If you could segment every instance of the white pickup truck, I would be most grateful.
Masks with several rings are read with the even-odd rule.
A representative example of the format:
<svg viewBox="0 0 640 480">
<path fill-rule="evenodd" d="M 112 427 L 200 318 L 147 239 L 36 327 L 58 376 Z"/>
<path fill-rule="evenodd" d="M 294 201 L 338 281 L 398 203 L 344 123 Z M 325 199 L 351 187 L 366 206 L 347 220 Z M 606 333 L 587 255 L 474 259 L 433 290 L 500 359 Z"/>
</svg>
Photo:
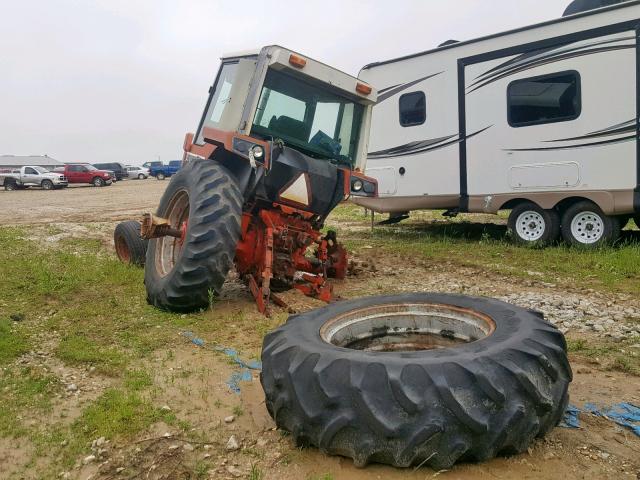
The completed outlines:
<svg viewBox="0 0 640 480">
<path fill-rule="evenodd" d="M 46 190 L 52 190 L 58 188 L 63 188 L 68 186 L 68 182 L 65 176 L 58 173 L 54 173 L 49 171 L 44 168 L 37 166 L 25 166 L 19 169 L 13 170 L 7 173 L 0 173 L 0 186 L 4 186 L 5 190 L 13 190 L 22 189 L 34 186 L 42 188 Z"/>
</svg>

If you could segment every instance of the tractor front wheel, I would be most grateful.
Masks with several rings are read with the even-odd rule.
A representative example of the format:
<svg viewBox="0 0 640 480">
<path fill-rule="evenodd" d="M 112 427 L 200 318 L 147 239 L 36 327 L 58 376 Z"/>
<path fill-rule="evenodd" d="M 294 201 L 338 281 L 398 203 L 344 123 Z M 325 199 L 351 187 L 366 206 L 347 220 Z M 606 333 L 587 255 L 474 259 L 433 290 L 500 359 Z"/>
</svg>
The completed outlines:
<svg viewBox="0 0 640 480">
<path fill-rule="evenodd" d="M 145 281 L 148 302 L 162 309 L 181 312 L 194 311 L 208 306 L 212 296 L 219 294 L 228 272 L 232 265 L 240 235 L 240 227 L 243 200 L 241 192 L 233 176 L 221 165 L 208 159 L 190 163 L 173 176 L 160 202 L 157 215 L 168 220 L 172 228 L 184 231 L 181 238 L 167 236 L 150 240 L 145 265 Z"/>
</svg>

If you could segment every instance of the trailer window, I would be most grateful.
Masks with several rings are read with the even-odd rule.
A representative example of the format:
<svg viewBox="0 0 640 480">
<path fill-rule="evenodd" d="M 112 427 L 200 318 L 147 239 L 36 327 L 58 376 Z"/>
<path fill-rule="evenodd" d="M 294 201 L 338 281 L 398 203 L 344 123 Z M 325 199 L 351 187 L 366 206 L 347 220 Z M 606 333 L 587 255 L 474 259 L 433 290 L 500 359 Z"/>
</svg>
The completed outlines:
<svg viewBox="0 0 640 480">
<path fill-rule="evenodd" d="M 508 87 L 508 119 L 510 126 L 517 128 L 527 126 L 569 121 L 579 118 L 581 111 L 581 86 L 579 72 L 571 71 L 514 81 Z"/>
<path fill-rule="evenodd" d="M 401 126 L 406 127 L 421 125 L 425 123 L 426 119 L 426 97 L 424 92 L 413 92 L 402 95 L 399 99 L 399 113 Z"/>
</svg>

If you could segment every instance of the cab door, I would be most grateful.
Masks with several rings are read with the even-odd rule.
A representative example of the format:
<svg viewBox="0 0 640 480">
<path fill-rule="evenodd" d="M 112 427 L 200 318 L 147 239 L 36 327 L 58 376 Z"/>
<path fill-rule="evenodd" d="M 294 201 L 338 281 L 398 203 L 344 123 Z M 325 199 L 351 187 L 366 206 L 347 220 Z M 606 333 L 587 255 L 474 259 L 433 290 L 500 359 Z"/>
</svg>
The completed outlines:
<svg viewBox="0 0 640 480">
<path fill-rule="evenodd" d="M 30 167 L 25 167 L 21 180 L 23 184 L 31 186 L 39 184 L 39 176 L 38 172 L 34 169 Z"/>
</svg>

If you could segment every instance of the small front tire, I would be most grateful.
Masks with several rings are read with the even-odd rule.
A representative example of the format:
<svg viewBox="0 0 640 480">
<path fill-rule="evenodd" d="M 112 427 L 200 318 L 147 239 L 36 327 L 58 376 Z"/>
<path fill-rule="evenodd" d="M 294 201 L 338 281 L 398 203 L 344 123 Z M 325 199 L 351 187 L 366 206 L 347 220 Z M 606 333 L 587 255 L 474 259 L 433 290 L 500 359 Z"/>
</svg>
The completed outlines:
<svg viewBox="0 0 640 480">
<path fill-rule="evenodd" d="M 140 232 L 141 224 L 136 221 L 126 221 L 117 225 L 114 234 L 114 243 L 117 256 L 122 262 L 143 267 L 145 263 L 148 240 L 141 239 Z"/>
<path fill-rule="evenodd" d="M 619 217 L 609 216 L 605 214 L 597 205 L 590 201 L 580 201 L 567 208 L 562 217 L 562 236 L 567 243 L 574 246 L 587 247 L 597 247 L 606 244 L 613 243 L 618 240 L 621 234 L 621 222 Z"/>
<path fill-rule="evenodd" d="M 556 241 L 560 235 L 560 218 L 558 212 L 554 210 L 546 210 L 532 202 L 526 202 L 516 206 L 511 212 L 508 221 L 508 227 L 511 232 L 516 243 L 527 245 L 539 245 L 546 246 Z"/>
</svg>

